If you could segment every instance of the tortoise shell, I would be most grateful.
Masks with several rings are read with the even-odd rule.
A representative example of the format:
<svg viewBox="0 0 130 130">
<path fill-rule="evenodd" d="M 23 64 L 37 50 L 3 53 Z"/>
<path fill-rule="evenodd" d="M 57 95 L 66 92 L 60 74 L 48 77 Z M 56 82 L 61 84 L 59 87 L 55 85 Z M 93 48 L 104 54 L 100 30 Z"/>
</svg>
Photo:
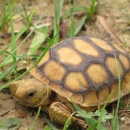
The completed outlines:
<svg viewBox="0 0 130 130">
<path fill-rule="evenodd" d="M 111 93 L 113 93 L 109 101 L 110 102 L 117 100 L 118 96 L 118 80 L 120 75 L 121 81 L 121 96 L 129 93 L 130 87 L 130 75 L 129 71 L 130 67 L 129 58 L 125 50 L 124 50 L 119 46 L 117 44 L 113 44 L 108 41 L 101 39 L 93 37 L 87 36 L 82 36 L 80 37 L 70 38 L 52 47 L 46 54 L 36 67 L 31 70 L 30 72 L 36 79 L 40 80 L 49 86 L 54 92 L 70 101 L 71 100 L 80 105 L 84 107 L 88 107 L 92 106 L 101 105 L 105 103 Z"/>
</svg>

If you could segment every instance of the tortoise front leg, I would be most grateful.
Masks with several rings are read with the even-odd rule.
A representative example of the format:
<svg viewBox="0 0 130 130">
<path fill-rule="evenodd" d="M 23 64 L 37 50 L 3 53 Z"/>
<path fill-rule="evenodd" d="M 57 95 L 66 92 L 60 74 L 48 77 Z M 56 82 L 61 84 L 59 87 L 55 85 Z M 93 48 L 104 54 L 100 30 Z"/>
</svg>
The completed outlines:
<svg viewBox="0 0 130 130">
<path fill-rule="evenodd" d="M 71 115 L 72 114 L 70 109 L 65 105 L 60 102 L 55 102 L 51 104 L 49 111 L 49 115 L 51 119 L 52 122 L 55 122 L 61 124 L 65 124 L 66 121 Z M 75 125 L 79 126 L 83 128 L 87 128 L 87 124 L 84 120 L 76 118 L 77 117 L 72 116 L 71 121 L 72 124 L 77 124 Z"/>
</svg>

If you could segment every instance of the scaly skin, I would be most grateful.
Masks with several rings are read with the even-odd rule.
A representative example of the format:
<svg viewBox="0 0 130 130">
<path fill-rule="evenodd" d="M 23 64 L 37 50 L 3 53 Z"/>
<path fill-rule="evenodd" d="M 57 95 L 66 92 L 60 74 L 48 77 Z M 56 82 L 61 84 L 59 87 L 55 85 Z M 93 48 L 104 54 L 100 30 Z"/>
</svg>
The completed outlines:
<svg viewBox="0 0 130 130">
<path fill-rule="evenodd" d="M 65 124 L 66 121 L 71 115 L 72 114 L 70 109 L 65 105 L 60 102 L 55 102 L 51 104 L 49 110 L 49 115 L 52 121 L 52 122 L 56 122 L 60 124 Z M 72 116 L 71 121 L 72 124 L 77 124 L 75 125 L 79 126 L 83 128 L 87 128 L 88 125 L 87 124 L 84 120 L 76 118 L 77 117 Z"/>
<path fill-rule="evenodd" d="M 60 124 L 64 124 L 69 117 L 70 117 L 74 110 L 74 109 L 72 106 L 72 104 L 68 104 L 68 101 L 62 101 L 66 104 L 64 104 L 57 98 L 57 94 L 55 97 L 54 96 L 52 101 L 51 97 L 53 93 L 49 87 L 47 86 L 42 82 L 34 78 L 30 79 L 24 80 L 22 80 L 14 82 L 10 84 L 10 89 L 12 94 L 18 102 L 19 101 L 21 104 L 32 107 L 37 107 L 42 106 L 42 110 L 49 113 L 49 115 L 52 121 Z M 75 124 L 83 128 L 87 128 L 87 125 L 85 121 L 83 120 L 75 118 L 77 117 L 72 116 L 71 122 L 73 123 L 71 124 Z M 60 102 L 57 102 L 58 101 Z"/>
</svg>

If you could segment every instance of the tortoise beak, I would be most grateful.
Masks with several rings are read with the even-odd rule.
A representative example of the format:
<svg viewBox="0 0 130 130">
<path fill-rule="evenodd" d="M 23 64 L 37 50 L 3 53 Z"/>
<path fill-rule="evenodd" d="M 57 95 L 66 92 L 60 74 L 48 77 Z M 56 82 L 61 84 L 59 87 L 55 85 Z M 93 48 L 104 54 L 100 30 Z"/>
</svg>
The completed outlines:
<svg viewBox="0 0 130 130">
<path fill-rule="evenodd" d="M 10 84 L 10 89 L 11 93 L 14 97 L 15 99 L 20 101 L 21 100 L 22 101 L 24 99 L 26 91 L 23 91 L 23 87 L 20 86 L 23 85 L 25 82 L 25 80 L 18 80 L 20 81 L 15 81 Z M 25 87 L 24 89 L 26 90 Z"/>
<path fill-rule="evenodd" d="M 10 88 L 11 94 L 15 97 L 16 97 L 16 94 L 18 90 L 21 91 L 19 89 L 19 85 L 24 83 L 26 81 L 22 80 L 18 80 L 20 81 L 15 81 L 10 84 Z M 17 94 L 19 97 L 20 95 L 21 94 Z"/>
<path fill-rule="evenodd" d="M 12 95 L 15 96 L 16 90 L 17 92 L 18 86 L 17 81 L 15 82 L 13 82 L 9 85 L 10 89 Z"/>
</svg>

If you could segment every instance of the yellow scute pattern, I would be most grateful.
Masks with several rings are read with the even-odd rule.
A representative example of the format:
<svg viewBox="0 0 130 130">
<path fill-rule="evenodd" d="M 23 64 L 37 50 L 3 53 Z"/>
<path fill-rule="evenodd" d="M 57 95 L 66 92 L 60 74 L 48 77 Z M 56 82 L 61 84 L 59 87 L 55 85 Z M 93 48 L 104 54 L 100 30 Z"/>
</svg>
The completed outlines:
<svg viewBox="0 0 130 130">
<path fill-rule="evenodd" d="M 95 44 L 99 46 L 101 48 L 107 51 L 111 51 L 112 53 L 113 49 L 106 41 L 105 41 L 101 39 L 92 37 L 91 39 L 94 43 Z"/>
<path fill-rule="evenodd" d="M 98 103 L 98 98 L 96 92 L 96 90 L 92 90 L 94 91 L 87 92 L 84 96 L 84 101 L 82 105 L 83 106 L 89 107 L 94 106 L 96 106 Z"/>
<path fill-rule="evenodd" d="M 122 63 L 127 70 L 129 69 L 129 62 L 128 58 L 121 54 L 119 54 L 119 58 Z"/>
<path fill-rule="evenodd" d="M 105 87 L 100 89 L 98 92 L 99 104 L 102 104 L 107 101 L 108 98 L 110 94 L 109 92 L 109 88 L 110 87 L 106 86 Z"/>
<path fill-rule="evenodd" d="M 50 58 L 50 53 L 49 50 L 38 64 L 38 66 L 40 66 Z"/>
<path fill-rule="evenodd" d="M 47 77 L 48 76 L 51 80 L 60 81 L 61 81 L 66 71 L 65 68 L 56 62 L 54 61 L 49 61 L 51 62 L 47 63 L 43 69 L 43 71 Z"/>
<path fill-rule="evenodd" d="M 80 72 L 70 72 L 67 76 L 66 80 L 65 81 L 65 85 L 69 88 L 67 89 L 71 89 L 74 93 L 74 91 L 80 91 L 80 93 L 83 89 L 84 90 L 88 88 L 88 83 L 86 79 L 82 73 Z"/>
<path fill-rule="evenodd" d="M 102 65 L 100 64 L 96 64 L 92 63 L 94 64 L 90 64 L 88 68 L 87 67 L 86 72 L 94 84 L 97 85 L 103 84 L 105 82 L 109 79 L 109 76 L 108 76 L 106 71 Z"/>
<path fill-rule="evenodd" d="M 79 64 L 82 62 L 82 57 L 81 56 L 77 54 L 77 52 L 72 49 L 68 47 L 63 47 L 65 48 L 59 48 L 61 49 L 57 50 L 57 52 L 59 59 L 62 63 L 66 63 L 74 65 Z"/>
<path fill-rule="evenodd" d="M 118 76 L 118 68 L 120 71 L 120 76 L 123 76 L 124 72 L 123 68 L 118 60 L 117 61 L 119 62 L 116 63 L 116 59 L 113 57 L 107 57 L 106 62 L 106 63 L 109 68 L 109 69 L 115 78 L 119 77 Z M 117 65 L 117 63 L 118 63 L 118 64 Z"/>
<path fill-rule="evenodd" d="M 86 41 L 79 39 L 75 39 L 72 41 L 76 49 L 82 53 L 83 53 L 87 55 L 91 55 L 97 57 L 99 57 L 99 52 L 95 49 L 93 45 L 92 45 Z"/>
</svg>

